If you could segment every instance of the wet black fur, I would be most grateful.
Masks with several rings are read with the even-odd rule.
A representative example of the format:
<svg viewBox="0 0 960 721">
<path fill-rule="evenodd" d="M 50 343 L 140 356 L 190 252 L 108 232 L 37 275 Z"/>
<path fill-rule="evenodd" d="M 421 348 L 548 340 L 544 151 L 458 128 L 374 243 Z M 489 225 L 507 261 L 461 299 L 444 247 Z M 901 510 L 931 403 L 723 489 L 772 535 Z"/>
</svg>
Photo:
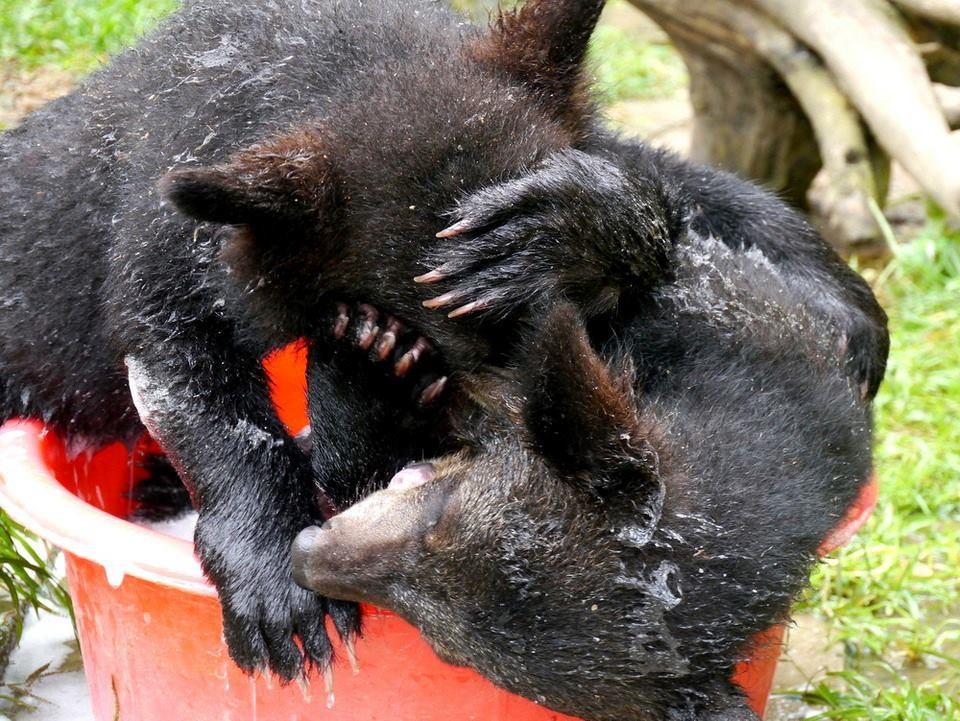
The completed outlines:
<svg viewBox="0 0 960 721">
<path fill-rule="evenodd" d="M 508 689 L 580 718 L 602 720 L 748 721 L 756 718 L 730 680 L 734 664 L 750 653 L 753 635 L 787 618 L 791 604 L 805 585 L 820 544 L 870 476 L 871 412 L 846 362 L 844 334 L 824 319 L 783 270 L 757 251 L 732 249 L 719 240 L 688 232 L 673 244 L 669 274 L 627 312 L 610 316 L 588 335 L 580 309 L 567 303 L 550 304 L 507 370 L 464 375 L 475 402 L 459 405 L 453 417 L 462 451 L 434 459 L 438 478 L 414 490 L 377 492 L 319 528 L 304 531 L 294 545 L 294 574 L 304 586 L 335 597 L 372 602 L 394 610 L 415 624 L 444 659 L 475 668 Z M 759 656 L 779 652 L 778 648 L 759 648 Z"/>
<path fill-rule="evenodd" d="M 433 2 L 384 0 L 248 5 L 220 0 L 195 1 L 73 93 L 46 107 L 0 138 L 0 417 L 37 416 L 71 438 L 99 444 L 137 436 L 143 428 L 129 396 L 124 359 L 138 372 L 149 427 L 196 490 L 201 509 L 196 541 L 206 570 L 220 591 L 230 653 L 247 670 L 268 667 L 286 679 L 298 674 L 304 659 L 293 638 L 299 636 L 308 662 L 325 663 L 331 651 L 322 619 L 329 610 L 344 633 L 357 623 L 352 606 L 328 602 L 296 587 L 289 576 L 288 547 L 297 531 L 320 517 L 314 481 L 340 506 L 385 480 L 405 461 L 443 451 L 447 436 L 425 432 L 446 419 L 412 417 L 383 380 L 328 340 L 333 299 L 370 302 L 400 315 L 437 343 L 449 368 L 467 377 L 475 368 L 511 362 L 545 310 L 567 296 L 588 316 L 595 343 L 602 345 L 634 325 L 650 307 L 650 290 L 674 275 L 672 246 L 692 229 L 736 247 L 756 247 L 780 267 L 784 284 L 845 347 L 851 376 L 872 395 L 882 376 L 886 352 L 885 318 L 864 283 L 830 252 L 797 215 L 747 183 L 599 131 L 579 81 L 579 66 L 535 51 L 556 36 L 571 44 L 569 58 L 580 60 L 585 33 L 601 2 L 553 2 L 503 24 L 492 39 Z M 270 406 L 260 360 L 266 351 L 300 335 L 314 339 L 311 406 L 315 429 L 312 462 L 283 431 Z M 419 305 L 434 292 L 410 280 L 438 263 L 459 263 L 470 292 L 496 300 L 481 318 L 450 322 Z M 438 240 L 433 234 L 458 216 L 483 218 L 502 238 L 479 226 L 460 238 Z M 551 57 L 552 71 L 536 66 L 536 57 Z"/>
<path fill-rule="evenodd" d="M 192 510 L 192 500 L 186 487 L 167 458 L 162 455 L 151 453 L 134 460 L 145 476 L 138 480 L 130 493 L 130 497 L 133 502 L 133 517 L 148 521 L 164 521 L 177 518 Z"/>
</svg>

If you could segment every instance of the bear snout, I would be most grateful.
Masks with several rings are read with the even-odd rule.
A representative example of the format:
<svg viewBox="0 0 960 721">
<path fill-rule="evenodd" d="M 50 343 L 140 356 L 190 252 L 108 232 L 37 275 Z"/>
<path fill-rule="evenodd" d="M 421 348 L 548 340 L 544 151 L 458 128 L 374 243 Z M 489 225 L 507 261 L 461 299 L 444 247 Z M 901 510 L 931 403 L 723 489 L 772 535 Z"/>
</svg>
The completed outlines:
<svg viewBox="0 0 960 721">
<path fill-rule="evenodd" d="M 325 531 L 317 526 L 305 528 L 299 533 L 292 544 L 291 553 L 291 558 L 293 578 L 298 585 L 309 590 L 316 590 L 313 575 L 310 571 L 311 561 L 317 554 L 318 547 L 322 544 L 321 538 Z"/>
</svg>

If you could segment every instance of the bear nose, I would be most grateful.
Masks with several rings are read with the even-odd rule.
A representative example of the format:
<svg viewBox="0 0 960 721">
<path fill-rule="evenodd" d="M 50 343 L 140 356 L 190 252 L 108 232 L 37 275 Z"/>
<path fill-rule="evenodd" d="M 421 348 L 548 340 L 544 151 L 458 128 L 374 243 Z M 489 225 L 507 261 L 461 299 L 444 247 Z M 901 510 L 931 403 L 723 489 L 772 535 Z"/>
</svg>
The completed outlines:
<svg viewBox="0 0 960 721">
<path fill-rule="evenodd" d="M 305 529 L 299 533 L 292 544 L 291 553 L 291 559 L 293 578 L 298 585 L 309 589 L 309 572 L 310 558 L 319 544 L 321 535 L 325 532 L 322 528 L 314 526 Z"/>
<path fill-rule="evenodd" d="M 400 490 L 417 487 L 425 484 L 434 479 L 436 472 L 433 463 L 418 463 L 406 467 L 393 476 L 388 485 L 388 489 Z"/>
</svg>

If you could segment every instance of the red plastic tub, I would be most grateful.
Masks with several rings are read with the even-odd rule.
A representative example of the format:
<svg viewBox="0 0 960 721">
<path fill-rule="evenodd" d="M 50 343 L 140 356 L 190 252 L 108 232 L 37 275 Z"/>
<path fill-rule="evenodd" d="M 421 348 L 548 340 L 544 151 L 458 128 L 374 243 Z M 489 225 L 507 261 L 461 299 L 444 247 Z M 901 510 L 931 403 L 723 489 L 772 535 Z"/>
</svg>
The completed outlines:
<svg viewBox="0 0 960 721">
<path fill-rule="evenodd" d="M 118 444 L 93 454 L 70 459 L 62 441 L 35 422 L 8 422 L 0 431 L 0 504 L 18 521 L 65 551 L 68 582 L 74 602 L 84 665 L 97 721 L 231 721 L 294 721 L 313 718 L 335 721 L 557 721 L 568 718 L 501 690 L 470 670 L 449 666 L 438 660 L 417 631 L 393 614 L 367 608 L 365 636 L 357 643 L 358 674 L 341 660 L 334 666 L 334 696 L 328 695 L 324 682 L 317 679 L 306 689 L 247 678 L 230 661 L 222 639 L 220 609 L 213 589 L 203 577 L 191 544 L 126 522 L 131 508 L 126 495 L 135 480 L 127 449 Z M 274 357 L 267 366 L 275 380 L 273 397 L 287 426 L 295 431 L 305 425 L 302 352 L 290 352 Z M 754 661 L 738 669 L 737 680 L 746 688 L 755 709 L 763 714 L 780 650 L 783 629 L 776 628 L 758 638 Z M 848 539 L 867 518 L 876 500 L 876 483 L 872 483 L 828 544 L 828 549 Z"/>
</svg>

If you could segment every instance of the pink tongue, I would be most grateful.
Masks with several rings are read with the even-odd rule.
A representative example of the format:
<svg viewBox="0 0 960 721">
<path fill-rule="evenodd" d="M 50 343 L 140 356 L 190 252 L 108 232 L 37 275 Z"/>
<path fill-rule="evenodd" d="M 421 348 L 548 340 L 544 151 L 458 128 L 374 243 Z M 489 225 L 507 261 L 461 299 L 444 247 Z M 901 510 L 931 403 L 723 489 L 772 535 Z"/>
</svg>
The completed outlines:
<svg viewBox="0 0 960 721">
<path fill-rule="evenodd" d="M 388 489 L 402 490 L 423 485 L 432 480 L 435 476 L 435 470 L 433 465 L 429 463 L 419 463 L 405 468 L 393 476 L 388 485 Z"/>
</svg>

